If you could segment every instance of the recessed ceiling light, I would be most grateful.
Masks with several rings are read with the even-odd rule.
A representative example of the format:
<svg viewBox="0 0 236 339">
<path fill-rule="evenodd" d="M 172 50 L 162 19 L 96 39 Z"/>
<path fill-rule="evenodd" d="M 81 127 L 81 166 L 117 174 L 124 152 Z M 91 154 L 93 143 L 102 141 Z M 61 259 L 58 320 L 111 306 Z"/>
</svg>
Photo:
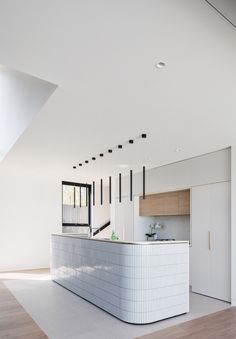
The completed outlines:
<svg viewBox="0 0 236 339">
<path fill-rule="evenodd" d="M 156 62 L 155 67 L 160 69 L 161 68 L 165 67 L 166 65 L 166 63 L 162 61 L 161 61 L 157 63 Z"/>
<path fill-rule="evenodd" d="M 176 151 L 177 153 L 182 151 L 182 148 L 178 147 L 175 149 L 175 153 Z"/>
</svg>

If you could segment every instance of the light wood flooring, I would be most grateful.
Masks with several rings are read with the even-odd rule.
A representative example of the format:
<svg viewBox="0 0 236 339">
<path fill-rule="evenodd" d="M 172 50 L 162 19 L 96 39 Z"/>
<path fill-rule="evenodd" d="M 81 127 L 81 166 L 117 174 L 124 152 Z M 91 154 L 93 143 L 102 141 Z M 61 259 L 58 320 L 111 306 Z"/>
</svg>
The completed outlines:
<svg viewBox="0 0 236 339">
<path fill-rule="evenodd" d="M 236 307 L 231 307 L 231 308 L 206 316 L 201 317 L 190 321 L 155 332 L 148 335 L 142 336 L 137 339 L 236 339 Z"/>
<path fill-rule="evenodd" d="M 38 326 L 6 287 L 0 279 L 0 338 L 17 339 L 46 339 L 48 338 Z"/>
</svg>

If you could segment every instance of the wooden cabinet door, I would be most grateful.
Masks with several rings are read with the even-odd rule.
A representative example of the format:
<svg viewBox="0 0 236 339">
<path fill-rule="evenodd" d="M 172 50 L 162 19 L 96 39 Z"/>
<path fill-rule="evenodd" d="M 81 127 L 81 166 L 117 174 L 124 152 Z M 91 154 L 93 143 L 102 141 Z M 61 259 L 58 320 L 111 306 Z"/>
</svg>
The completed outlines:
<svg viewBox="0 0 236 339">
<path fill-rule="evenodd" d="M 178 191 L 146 195 L 146 199 L 140 198 L 140 216 L 149 216 L 180 215 L 190 215 L 190 190 L 185 190 L 183 191 Z"/>
<path fill-rule="evenodd" d="M 147 195 L 145 199 L 144 200 L 141 196 L 140 199 L 140 216 L 147 216 L 162 215 L 162 214 L 164 211 L 164 194 L 155 194 L 151 195 Z"/>
<path fill-rule="evenodd" d="M 179 215 L 189 215 L 190 213 L 190 190 L 182 190 L 184 191 L 179 191 Z"/>
<path fill-rule="evenodd" d="M 178 215 L 179 213 L 179 196 L 178 192 L 169 192 L 164 194 L 164 208 L 162 216 L 163 215 Z"/>
</svg>

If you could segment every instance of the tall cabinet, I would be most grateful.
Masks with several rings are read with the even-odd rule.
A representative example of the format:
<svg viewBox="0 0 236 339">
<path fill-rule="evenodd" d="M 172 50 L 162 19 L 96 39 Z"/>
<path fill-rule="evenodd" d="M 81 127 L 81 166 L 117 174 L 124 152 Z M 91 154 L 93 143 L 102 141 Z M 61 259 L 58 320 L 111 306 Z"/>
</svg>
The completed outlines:
<svg viewBox="0 0 236 339">
<path fill-rule="evenodd" d="M 192 228 L 192 245 L 190 259 L 192 291 L 198 293 L 226 301 L 230 301 L 231 298 L 230 293 L 230 182 L 222 182 L 192 188 L 191 202 Z"/>
</svg>

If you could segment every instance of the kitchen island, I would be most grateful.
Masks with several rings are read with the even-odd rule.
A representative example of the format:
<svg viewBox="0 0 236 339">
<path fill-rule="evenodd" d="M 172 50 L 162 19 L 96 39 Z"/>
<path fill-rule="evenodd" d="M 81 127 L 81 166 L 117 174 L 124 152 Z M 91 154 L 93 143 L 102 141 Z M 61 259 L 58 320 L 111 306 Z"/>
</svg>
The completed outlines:
<svg viewBox="0 0 236 339">
<path fill-rule="evenodd" d="M 51 266 L 52 280 L 120 319 L 126 322 L 137 324 L 149 323 L 188 312 L 189 308 L 189 241 L 160 241 L 138 242 L 114 241 L 102 239 L 80 237 L 76 235 L 58 234 L 51 234 Z"/>
</svg>

